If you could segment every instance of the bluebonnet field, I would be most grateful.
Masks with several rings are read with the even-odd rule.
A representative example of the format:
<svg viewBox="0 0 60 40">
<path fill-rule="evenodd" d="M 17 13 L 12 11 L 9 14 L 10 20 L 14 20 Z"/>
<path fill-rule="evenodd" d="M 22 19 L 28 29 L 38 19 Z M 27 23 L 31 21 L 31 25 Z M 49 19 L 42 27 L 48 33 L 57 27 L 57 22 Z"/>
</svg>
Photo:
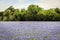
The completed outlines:
<svg viewBox="0 0 60 40">
<path fill-rule="evenodd" d="M 0 40 L 60 40 L 60 22 L 0 22 Z"/>
</svg>

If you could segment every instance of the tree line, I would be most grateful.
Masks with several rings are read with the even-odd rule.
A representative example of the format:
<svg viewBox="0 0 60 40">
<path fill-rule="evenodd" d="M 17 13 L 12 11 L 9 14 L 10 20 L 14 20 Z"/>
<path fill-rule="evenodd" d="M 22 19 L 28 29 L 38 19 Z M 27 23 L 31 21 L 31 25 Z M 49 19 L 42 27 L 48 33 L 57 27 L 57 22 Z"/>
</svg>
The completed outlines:
<svg viewBox="0 0 60 40">
<path fill-rule="evenodd" d="M 26 8 L 28 9 L 20 9 L 22 10 L 16 9 L 12 6 L 11 6 L 5 10 L 0 12 L 0 21 L 60 21 L 60 8 L 51 8 L 46 10 L 42 8 L 37 5 L 32 5 L 34 4 L 30 5 Z"/>
</svg>

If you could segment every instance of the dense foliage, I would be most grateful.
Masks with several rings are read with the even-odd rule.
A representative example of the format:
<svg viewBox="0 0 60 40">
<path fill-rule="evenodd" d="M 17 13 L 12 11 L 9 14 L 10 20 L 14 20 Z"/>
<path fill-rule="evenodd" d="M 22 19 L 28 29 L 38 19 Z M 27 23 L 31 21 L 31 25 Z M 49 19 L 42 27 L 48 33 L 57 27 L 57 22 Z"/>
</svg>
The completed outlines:
<svg viewBox="0 0 60 40">
<path fill-rule="evenodd" d="M 36 5 L 29 5 L 27 9 L 20 9 L 22 10 L 16 9 L 11 6 L 4 11 L 0 12 L 0 21 L 60 21 L 60 9 L 58 8 L 50 9 L 46 10 Z"/>
</svg>

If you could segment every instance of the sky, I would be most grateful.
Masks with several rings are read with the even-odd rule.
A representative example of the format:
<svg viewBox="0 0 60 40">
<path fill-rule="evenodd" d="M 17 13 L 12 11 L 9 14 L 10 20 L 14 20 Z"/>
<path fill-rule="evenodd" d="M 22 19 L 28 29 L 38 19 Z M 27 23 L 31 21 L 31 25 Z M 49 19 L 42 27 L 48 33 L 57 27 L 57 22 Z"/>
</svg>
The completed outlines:
<svg viewBox="0 0 60 40">
<path fill-rule="evenodd" d="M 29 5 L 34 4 L 39 6 L 45 9 L 54 8 L 58 7 L 59 9 L 60 7 L 60 0 L 0 0 L 0 11 L 4 11 L 6 9 L 10 6 L 13 6 L 15 8 L 22 9 L 23 8 L 27 8 Z"/>
</svg>

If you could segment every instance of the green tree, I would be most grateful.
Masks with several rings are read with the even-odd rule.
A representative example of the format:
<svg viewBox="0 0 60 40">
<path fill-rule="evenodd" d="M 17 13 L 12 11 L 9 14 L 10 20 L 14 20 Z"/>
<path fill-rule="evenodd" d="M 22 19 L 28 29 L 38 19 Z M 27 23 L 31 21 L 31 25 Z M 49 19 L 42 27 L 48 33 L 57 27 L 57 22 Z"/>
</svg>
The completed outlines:
<svg viewBox="0 0 60 40">
<path fill-rule="evenodd" d="M 41 10 L 43 9 L 36 5 L 31 4 L 33 5 L 29 5 L 27 10 L 30 11 L 31 14 L 36 14 Z"/>
<path fill-rule="evenodd" d="M 16 21 L 19 21 L 19 16 L 20 12 L 19 9 L 15 9 L 14 14 L 13 14 L 15 18 Z"/>
<path fill-rule="evenodd" d="M 56 13 L 60 14 L 60 9 L 59 8 L 55 8 Z"/>
<path fill-rule="evenodd" d="M 0 21 L 4 20 L 3 19 L 3 12 L 0 12 Z"/>
<path fill-rule="evenodd" d="M 37 15 L 39 15 L 37 17 L 38 21 L 42 21 L 46 20 L 45 15 L 46 15 L 46 11 L 44 10 L 40 11 L 39 11 Z"/>
<path fill-rule="evenodd" d="M 20 20 L 23 21 L 25 21 L 25 15 L 26 17 L 25 13 L 26 15 L 26 10 L 25 9 L 21 9 L 20 13 L 19 17 L 20 15 Z"/>
<path fill-rule="evenodd" d="M 54 21 L 55 19 L 55 17 L 57 14 L 54 9 L 50 9 L 46 11 L 46 16 L 45 17 L 47 21 Z"/>
<path fill-rule="evenodd" d="M 8 7 L 5 11 L 0 12 L 0 21 L 60 21 L 60 8 L 58 8 L 52 9 L 54 8 L 46 10 L 45 10 L 37 5 L 33 5 L 33 3 L 31 6 L 30 4 L 26 10 L 24 9 L 18 10 L 20 9 L 16 9 L 12 6 Z"/>
<path fill-rule="evenodd" d="M 37 13 L 41 10 L 43 9 L 36 5 L 31 4 L 33 5 L 29 5 L 25 15 L 26 20 L 31 21 L 37 21 Z"/>
<path fill-rule="evenodd" d="M 60 21 L 60 14 L 57 14 L 55 17 L 55 21 Z"/>
<path fill-rule="evenodd" d="M 13 16 L 15 9 L 11 6 L 5 10 L 3 14 L 4 18 L 3 16 L 3 21 L 10 21 L 14 20 L 14 14 Z"/>
</svg>

